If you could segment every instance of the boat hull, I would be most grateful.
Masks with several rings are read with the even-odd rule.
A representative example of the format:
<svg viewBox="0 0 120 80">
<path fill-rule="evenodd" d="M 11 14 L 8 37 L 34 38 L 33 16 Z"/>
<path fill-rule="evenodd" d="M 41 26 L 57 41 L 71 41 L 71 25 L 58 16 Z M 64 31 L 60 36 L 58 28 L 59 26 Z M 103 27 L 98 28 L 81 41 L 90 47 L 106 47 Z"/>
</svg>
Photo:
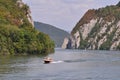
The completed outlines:
<svg viewBox="0 0 120 80">
<path fill-rule="evenodd" d="M 47 64 L 51 63 L 51 61 L 44 61 L 45 64 Z"/>
</svg>

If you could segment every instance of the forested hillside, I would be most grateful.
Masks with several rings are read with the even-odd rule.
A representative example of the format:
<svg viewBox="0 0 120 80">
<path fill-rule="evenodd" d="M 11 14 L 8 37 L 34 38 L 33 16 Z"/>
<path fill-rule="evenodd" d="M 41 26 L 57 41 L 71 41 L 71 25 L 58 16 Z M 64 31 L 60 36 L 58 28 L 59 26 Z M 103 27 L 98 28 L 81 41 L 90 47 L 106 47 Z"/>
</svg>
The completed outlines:
<svg viewBox="0 0 120 80">
<path fill-rule="evenodd" d="M 45 34 L 34 29 L 34 25 L 31 17 L 30 14 L 31 13 L 29 7 L 20 0 L 0 0 L 0 54 L 35 54 L 48 53 L 54 51 L 54 45 L 53 41 L 49 38 L 49 36 Z"/>
</svg>

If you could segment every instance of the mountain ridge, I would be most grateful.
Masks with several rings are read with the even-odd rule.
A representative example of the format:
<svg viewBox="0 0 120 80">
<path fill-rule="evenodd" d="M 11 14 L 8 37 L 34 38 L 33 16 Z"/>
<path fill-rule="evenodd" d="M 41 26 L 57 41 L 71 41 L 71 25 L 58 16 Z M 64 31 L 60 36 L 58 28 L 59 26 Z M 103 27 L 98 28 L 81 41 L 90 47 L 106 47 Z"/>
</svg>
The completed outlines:
<svg viewBox="0 0 120 80">
<path fill-rule="evenodd" d="M 71 36 L 65 40 L 63 44 L 66 45 L 62 48 L 68 48 L 73 49 L 71 48 L 80 49 L 84 49 L 101 50 L 120 50 L 120 36 L 119 38 L 120 32 L 120 9 L 119 4 L 120 6 L 119 2 L 117 5 L 113 5 L 104 7 L 102 8 L 96 9 L 92 9 L 88 10 L 76 25 L 73 29 L 71 33 Z"/>
<path fill-rule="evenodd" d="M 35 28 L 40 31 L 44 33 L 49 35 L 51 39 L 55 42 L 56 46 L 57 47 L 61 47 L 64 39 L 66 36 L 69 36 L 69 33 L 66 31 L 56 27 L 49 24 L 44 23 L 36 21 L 33 23 L 35 24 Z"/>
</svg>

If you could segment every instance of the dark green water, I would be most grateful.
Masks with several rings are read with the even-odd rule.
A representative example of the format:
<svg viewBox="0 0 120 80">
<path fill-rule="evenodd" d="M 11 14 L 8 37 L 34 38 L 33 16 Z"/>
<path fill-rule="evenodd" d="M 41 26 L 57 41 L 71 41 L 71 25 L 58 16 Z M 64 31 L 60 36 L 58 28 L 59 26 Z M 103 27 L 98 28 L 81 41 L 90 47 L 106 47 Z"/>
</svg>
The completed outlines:
<svg viewBox="0 0 120 80">
<path fill-rule="evenodd" d="M 102 51 L 78 50 L 70 50 L 56 49 L 54 54 L 48 55 L 54 59 L 54 62 L 50 64 L 43 64 L 43 60 L 44 56 L 8 56 L 0 57 L 0 80 L 120 80 L 120 51 Z"/>
</svg>

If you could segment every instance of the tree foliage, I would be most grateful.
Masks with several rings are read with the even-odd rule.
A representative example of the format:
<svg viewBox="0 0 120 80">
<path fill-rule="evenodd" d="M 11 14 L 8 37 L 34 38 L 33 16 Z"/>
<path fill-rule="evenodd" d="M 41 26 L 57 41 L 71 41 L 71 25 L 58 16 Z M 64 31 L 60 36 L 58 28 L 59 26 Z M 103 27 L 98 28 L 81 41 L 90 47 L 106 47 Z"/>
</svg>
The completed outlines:
<svg viewBox="0 0 120 80">
<path fill-rule="evenodd" d="M 36 54 L 49 53 L 53 51 L 54 51 L 54 43 L 49 37 L 49 36 L 41 32 L 39 32 L 33 28 L 31 23 L 28 20 L 26 14 L 27 9 L 29 9 L 30 8 L 26 5 L 25 5 L 21 8 L 16 5 L 16 1 L 18 0 L 0 0 L 0 54 L 14 54 L 12 55 L 17 54 Z"/>
</svg>

